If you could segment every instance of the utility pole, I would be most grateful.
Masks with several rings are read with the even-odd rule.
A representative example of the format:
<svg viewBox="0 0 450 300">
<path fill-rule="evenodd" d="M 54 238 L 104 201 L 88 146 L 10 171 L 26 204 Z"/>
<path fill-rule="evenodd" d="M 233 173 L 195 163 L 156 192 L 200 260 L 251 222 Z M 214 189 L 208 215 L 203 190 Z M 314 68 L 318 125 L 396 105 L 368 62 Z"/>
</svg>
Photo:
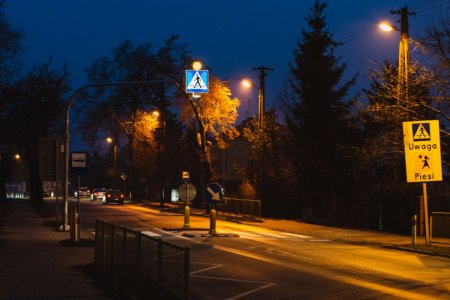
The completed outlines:
<svg viewBox="0 0 450 300">
<path fill-rule="evenodd" d="M 259 78 L 260 82 L 259 84 L 258 105 L 258 123 L 260 127 L 262 127 L 264 122 L 264 118 L 265 106 L 264 102 L 265 100 L 265 77 L 268 76 L 267 72 L 269 71 L 273 71 L 273 69 L 265 66 L 262 66 L 258 67 L 254 67 L 253 70 L 255 70 L 259 71 Z"/>
<path fill-rule="evenodd" d="M 400 108 L 400 101 L 404 101 L 407 111 L 407 121 L 409 118 L 409 111 L 408 113 L 409 105 L 408 87 L 409 75 L 409 66 L 410 62 L 409 45 L 409 16 L 415 15 L 415 13 L 409 11 L 406 5 L 399 10 L 391 11 L 391 14 L 400 15 L 400 41 L 399 46 L 398 69 L 398 77 L 397 94 L 398 98 L 397 100 L 397 104 Z"/>
</svg>

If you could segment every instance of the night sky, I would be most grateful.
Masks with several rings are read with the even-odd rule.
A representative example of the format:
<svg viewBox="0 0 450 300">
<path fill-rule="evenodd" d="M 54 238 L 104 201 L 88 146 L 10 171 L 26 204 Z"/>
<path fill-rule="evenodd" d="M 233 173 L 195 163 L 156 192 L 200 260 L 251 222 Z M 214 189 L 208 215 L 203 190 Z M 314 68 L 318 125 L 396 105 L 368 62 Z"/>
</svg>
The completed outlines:
<svg viewBox="0 0 450 300">
<path fill-rule="evenodd" d="M 201 60 L 212 70 L 213 74 L 225 80 L 252 76 L 256 78 L 256 72 L 252 71 L 252 67 L 267 66 L 275 69 L 267 79 L 267 104 L 271 103 L 282 86 L 282 80 L 289 70 L 288 64 L 292 59 L 301 28 L 307 28 L 304 18 L 314 1 L 286 0 L 271 1 L 267 0 L 190 1 L 170 0 L 159 1 L 145 0 L 7 0 L 5 12 L 7 19 L 14 27 L 22 29 L 25 33 L 24 70 L 52 58 L 54 68 L 59 69 L 66 62 L 72 77 L 71 83 L 74 89 L 86 83 L 84 70 L 94 58 L 107 54 L 124 39 L 130 39 L 136 44 L 150 41 L 156 51 L 162 44 L 163 40 L 174 34 L 180 35 L 181 41 L 188 44 L 192 56 Z M 425 26 L 430 23 L 438 8 L 447 6 L 449 1 L 342 0 L 329 1 L 325 13 L 327 17 L 327 28 L 334 33 L 334 39 L 346 43 L 338 49 L 337 55 L 348 65 L 346 76 L 350 77 L 359 72 L 358 86 L 353 93 L 367 84 L 366 75 L 372 61 L 397 60 L 399 32 L 384 33 L 379 31 L 375 24 L 386 19 L 395 23 L 400 17 L 389 14 L 391 10 L 396 10 L 406 5 L 418 14 L 410 18 L 410 37 L 423 35 Z M 242 100 L 241 116 L 255 114 L 257 105 L 257 93 L 244 92 L 235 87 L 233 93 Z"/>
</svg>

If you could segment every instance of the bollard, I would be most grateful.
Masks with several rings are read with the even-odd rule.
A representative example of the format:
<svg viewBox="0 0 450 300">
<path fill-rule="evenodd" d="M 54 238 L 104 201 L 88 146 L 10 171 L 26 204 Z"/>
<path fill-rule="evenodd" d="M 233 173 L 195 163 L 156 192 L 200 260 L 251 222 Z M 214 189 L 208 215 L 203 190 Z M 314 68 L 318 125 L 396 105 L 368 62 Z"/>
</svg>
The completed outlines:
<svg viewBox="0 0 450 300">
<path fill-rule="evenodd" d="M 70 237 L 72 242 L 74 243 L 78 243 L 80 239 L 80 229 L 79 224 L 80 224 L 78 211 L 76 207 L 75 209 L 71 210 L 70 213 Z"/>
<path fill-rule="evenodd" d="M 184 222 L 183 228 L 190 228 L 190 208 L 188 204 L 186 203 L 185 207 Z"/>
<path fill-rule="evenodd" d="M 213 205 L 213 207 L 210 211 L 210 227 L 209 234 L 216 234 L 216 211 Z"/>
<path fill-rule="evenodd" d="M 412 245 L 416 245 L 417 235 L 417 215 L 413 215 L 412 218 Z"/>
</svg>

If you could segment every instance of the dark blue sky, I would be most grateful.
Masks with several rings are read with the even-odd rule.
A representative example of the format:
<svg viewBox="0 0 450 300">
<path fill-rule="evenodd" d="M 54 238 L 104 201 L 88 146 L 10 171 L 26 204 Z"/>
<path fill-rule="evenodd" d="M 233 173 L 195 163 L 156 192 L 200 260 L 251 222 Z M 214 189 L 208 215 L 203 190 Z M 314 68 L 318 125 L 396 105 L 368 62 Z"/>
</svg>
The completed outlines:
<svg viewBox="0 0 450 300">
<path fill-rule="evenodd" d="M 188 44 L 192 55 L 213 69 L 214 74 L 223 79 L 256 76 L 251 67 L 268 66 L 275 69 L 267 79 L 269 105 L 282 85 L 283 77 L 289 70 L 288 63 L 292 59 L 301 28 L 307 28 L 304 19 L 314 0 L 258 0 L 198 1 L 165 0 L 161 1 L 143 0 L 7 0 L 5 14 L 11 24 L 26 33 L 24 58 L 26 70 L 34 64 L 46 61 L 51 55 L 56 69 L 66 63 L 71 74 L 73 89 L 87 82 L 83 70 L 94 58 L 107 54 L 124 39 L 130 39 L 136 43 L 151 42 L 157 50 L 166 38 L 173 34 L 180 35 L 181 41 Z M 379 0 L 329 0 L 326 12 L 328 29 L 334 33 L 334 39 L 347 43 L 336 52 L 348 66 L 347 73 L 348 77 L 359 72 L 358 87 L 367 85 L 366 75 L 371 61 L 396 60 L 399 35 L 395 31 L 388 34 L 379 31 L 375 26 L 379 21 L 385 19 L 395 22 L 400 18 L 389 13 L 406 5 L 418 14 L 410 19 L 410 37 L 422 35 L 425 25 L 429 24 L 439 5 L 448 5 L 448 0 L 411 1 Z M 255 114 L 257 105 L 256 93 L 245 93 L 236 87 L 233 93 L 242 100 L 241 116 Z"/>
</svg>

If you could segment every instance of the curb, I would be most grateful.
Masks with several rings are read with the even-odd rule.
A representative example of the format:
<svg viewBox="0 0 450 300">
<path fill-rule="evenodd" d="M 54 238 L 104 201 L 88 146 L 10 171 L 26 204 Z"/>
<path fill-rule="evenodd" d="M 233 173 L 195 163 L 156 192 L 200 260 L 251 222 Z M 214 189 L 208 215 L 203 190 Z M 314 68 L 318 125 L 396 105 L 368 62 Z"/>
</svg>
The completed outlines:
<svg viewBox="0 0 450 300">
<path fill-rule="evenodd" d="M 391 245 L 382 245 L 383 248 L 391 249 L 396 250 L 409 252 L 414 253 L 422 254 L 426 255 L 442 257 L 450 259 L 450 255 L 449 255 L 442 253 L 435 252 L 417 249 L 413 249 L 399 246 Z"/>
</svg>

